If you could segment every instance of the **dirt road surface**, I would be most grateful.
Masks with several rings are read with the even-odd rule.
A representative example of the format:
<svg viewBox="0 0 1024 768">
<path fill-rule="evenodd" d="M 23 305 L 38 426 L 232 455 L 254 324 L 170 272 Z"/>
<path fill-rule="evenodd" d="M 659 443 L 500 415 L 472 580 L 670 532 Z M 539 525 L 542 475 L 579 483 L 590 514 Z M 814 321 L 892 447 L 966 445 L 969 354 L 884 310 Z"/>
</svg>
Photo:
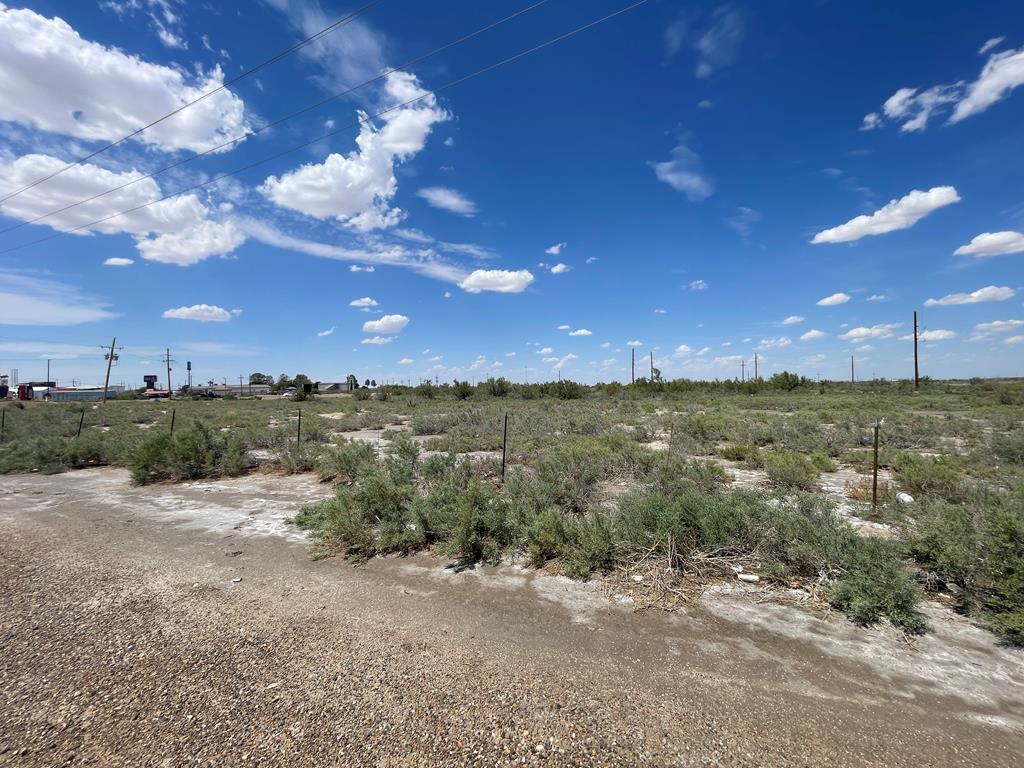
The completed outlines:
<svg viewBox="0 0 1024 768">
<path fill-rule="evenodd" d="M 133 489 L 124 471 L 103 469 L 48 476 L 0 477 L 0 766 L 311 766 L 598 765 L 735 766 L 1020 766 L 1024 751 L 1024 654 L 998 647 L 991 636 L 941 608 L 929 610 L 937 631 L 910 648 L 892 630 L 854 628 L 840 616 L 818 617 L 801 608 L 759 601 L 757 591 L 713 590 L 678 614 L 637 613 L 594 583 L 583 585 L 508 566 L 455 572 L 433 557 L 383 559 L 356 569 L 336 559 L 311 560 L 309 542 L 285 522 L 301 504 L 330 494 L 311 478 L 258 475 L 226 481 Z"/>
</svg>

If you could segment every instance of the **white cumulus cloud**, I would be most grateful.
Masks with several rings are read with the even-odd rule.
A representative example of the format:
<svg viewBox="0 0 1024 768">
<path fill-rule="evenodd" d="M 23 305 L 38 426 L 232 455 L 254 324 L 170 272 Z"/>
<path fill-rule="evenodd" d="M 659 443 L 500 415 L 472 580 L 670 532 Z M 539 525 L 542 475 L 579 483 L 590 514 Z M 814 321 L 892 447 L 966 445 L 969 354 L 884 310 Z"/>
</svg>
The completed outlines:
<svg viewBox="0 0 1024 768">
<path fill-rule="evenodd" d="M 839 226 L 819 232 L 812 239 L 812 244 L 849 242 L 858 240 L 866 236 L 872 236 L 909 228 L 935 210 L 960 201 L 960 197 L 954 187 L 948 186 L 931 188 L 927 191 L 914 190 L 898 200 L 893 200 L 880 209 L 869 215 L 860 215 Z"/>
<path fill-rule="evenodd" d="M 433 125 L 447 118 L 447 113 L 436 106 L 436 99 L 421 88 L 413 74 L 395 71 L 387 76 L 385 84 L 385 105 L 390 107 L 423 95 L 419 102 L 390 111 L 383 116 L 383 126 L 378 127 L 370 121 L 363 122 L 356 143 L 357 147 L 346 155 L 332 153 L 321 163 L 311 163 L 277 177 L 268 177 L 259 189 L 269 199 L 278 205 L 321 220 L 334 219 L 353 229 L 365 231 L 392 226 L 400 222 L 405 213 L 389 204 L 398 190 L 394 167 L 422 151 Z"/>
<path fill-rule="evenodd" d="M 816 329 L 811 329 L 806 332 L 800 336 L 800 341 L 809 341 L 823 338 L 828 335 L 824 332 Z"/>
<path fill-rule="evenodd" d="M 410 322 L 409 318 L 400 314 L 389 314 L 375 320 L 366 321 L 361 328 L 364 333 L 397 334 Z"/>
<path fill-rule="evenodd" d="M 787 317 L 782 321 L 782 325 L 789 325 L 798 324 L 804 321 L 805 318 L 802 316 L 792 315 Z"/>
<path fill-rule="evenodd" d="M 583 328 L 571 331 L 568 335 L 574 337 L 579 337 L 590 336 L 593 334 L 590 330 Z"/>
<path fill-rule="evenodd" d="M 847 294 L 843 292 L 838 292 L 823 298 L 815 303 L 819 306 L 835 306 L 843 304 L 850 301 L 851 297 Z"/>
<path fill-rule="evenodd" d="M 381 345 L 391 343 L 394 337 L 388 336 L 378 336 L 362 339 L 360 344 L 369 345 Z"/>
<path fill-rule="evenodd" d="M 225 309 L 215 305 L 210 305 L 204 303 L 164 310 L 162 317 L 166 318 L 204 322 L 226 322 L 231 319 L 232 313 Z"/>
<path fill-rule="evenodd" d="M 991 339 L 995 336 L 1013 331 L 1024 327 L 1024 320 L 1014 319 L 1002 321 L 999 320 L 980 323 L 975 325 L 969 341 L 982 341 Z"/>
<path fill-rule="evenodd" d="M 879 324 L 869 327 L 854 327 L 838 337 L 843 340 L 858 342 L 870 339 L 887 339 L 892 337 L 895 330 L 901 327 L 902 323 L 891 323 L 887 324 Z"/>
<path fill-rule="evenodd" d="M 561 252 L 567 245 L 564 241 L 551 246 L 545 249 L 545 253 L 549 255 L 558 256 Z"/>
<path fill-rule="evenodd" d="M 107 266 L 128 266 L 134 264 L 134 260 L 129 258 L 119 257 L 111 257 L 104 260 L 103 264 Z"/>
<path fill-rule="evenodd" d="M 550 272 L 553 274 L 561 274 L 568 271 L 572 268 L 563 263 L 558 263 L 550 267 Z"/>
<path fill-rule="evenodd" d="M 350 307 L 369 308 L 378 306 L 378 302 L 370 297 L 364 297 L 353 300 L 349 304 Z"/>
<path fill-rule="evenodd" d="M 504 293 L 519 293 L 526 289 L 534 280 L 533 274 L 527 270 L 489 270 L 479 269 L 473 271 L 459 283 L 459 287 L 470 293 L 479 293 L 483 291 L 490 291 Z"/>
<path fill-rule="evenodd" d="M 973 304 L 996 301 L 1004 301 L 1013 298 L 1016 294 L 1012 288 L 1008 287 L 987 286 L 971 292 L 950 294 L 938 299 L 930 298 L 923 304 L 927 307 Z"/>
<path fill-rule="evenodd" d="M 1024 252 L 1024 233 L 1013 231 L 1002 231 L 992 233 L 986 232 L 974 237 L 969 244 L 961 246 L 954 251 L 954 255 L 969 255 L 980 258 Z"/>
<path fill-rule="evenodd" d="M 0 120 L 16 122 L 41 130 L 89 141 L 114 141 L 224 84 L 224 75 L 218 67 L 205 73 L 191 68 L 158 65 L 84 38 L 61 18 L 48 18 L 31 10 L 7 8 L 0 2 L 0 93 Z M 133 140 L 161 150 L 203 152 L 249 131 L 243 100 L 226 88 L 138 135 Z"/>
</svg>

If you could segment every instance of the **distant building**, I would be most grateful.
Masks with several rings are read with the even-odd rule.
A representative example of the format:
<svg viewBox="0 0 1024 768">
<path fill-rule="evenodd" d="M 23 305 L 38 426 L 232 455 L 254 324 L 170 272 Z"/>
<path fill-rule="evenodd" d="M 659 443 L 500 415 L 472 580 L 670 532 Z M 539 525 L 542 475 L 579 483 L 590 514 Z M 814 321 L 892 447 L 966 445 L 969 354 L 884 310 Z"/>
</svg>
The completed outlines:
<svg viewBox="0 0 1024 768">
<path fill-rule="evenodd" d="M 101 401 L 104 397 L 104 389 L 100 387 L 55 387 L 52 382 L 39 382 L 19 385 L 18 397 L 22 400 L 41 400 L 61 402 Z M 114 399 L 124 390 L 124 386 L 111 386 L 106 391 L 106 399 Z"/>
<path fill-rule="evenodd" d="M 201 393 L 205 393 L 221 397 L 226 395 L 243 396 L 265 396 L 271 394 L 271 389 L 270 385 L 264 384 L 233 383 L 231 384 L 214 384 L 202 386 L 193 386 L 190 392 L 194 394 Z"/>
<path fill-rule="evenodd" d="M 342 394 L 351 393 L 355 389 L 349 381 L 341 382 L 317 382 L 314 390 L 320 394 Z"/>
</svg>

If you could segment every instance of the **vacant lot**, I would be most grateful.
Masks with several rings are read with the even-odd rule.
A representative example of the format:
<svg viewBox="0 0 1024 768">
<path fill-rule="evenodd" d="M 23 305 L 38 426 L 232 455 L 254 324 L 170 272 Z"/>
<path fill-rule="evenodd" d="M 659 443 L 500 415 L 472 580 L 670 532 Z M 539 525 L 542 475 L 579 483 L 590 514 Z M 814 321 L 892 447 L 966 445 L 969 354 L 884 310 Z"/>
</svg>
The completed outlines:
<svg viewBox="0 0 1024 768">
<path fill-rule="evenodd" d="M 111 703 L 179 714 L 149 724 L 155 734 L 182 727 L 181 687 L 157 674 L 132 695 L 120 688 L 137 663 L 188 657 L 190 647 L 216 646 L 202 668 L 210 681 L 189 732 L 221 728 L 260 757 L 326 755 L 322 729 L 350 755 L 400 755 L 384 764 L 416 764 L 410 754 L 433 755 L 422 764 L 520 758 L 582 760 L 600 752 L 610 763 L 649 760 L 690 765 L 710 756 L 778 755 L 773 764 L 1002 764 L 1022 744 L 1024 661 L 1012 646 L 1024 643 L 1024 385 L 1020 382 L 927 382 L 918 393 L 905 384 L 665 384 L 584 388 L 566 382 L 524 388 L 494 380 L 475 387 L 393 388 L 316 400 L 116 401 L 101 407 L 8 403 L 0 464 L 8 592 L 6 636 L 21 644 L 3 678 L 21 698 L 6 722 L 40 724 L 43 741 L 90 710 L 65 684 L 68 647 L 91 633 L 115 632 L 129 667 L 106 668 Z M 289 721 L 280 693 L 255 695 L 260 686 L 283 686 L 290 679 L 308 705 Z M 56 743 L 108 750 L 120 727 L 108 721 L 100 739 Z M 880 426 L 878 505 L 872 505 L 873 427 Z M 237 722 L 254 711 L 275 737 L 260 738 Z M 146 619 L 152 609 L 169 615 L 158 633 Z M 281 673 L 260 666 L 257 653 L 271 653 Z M 177 672 L 200 689 L 206 677 Z M 318 686 L 303 663 L 327 676 Z M 9 737 L 3 746 L 42 744 Z M 301 723 L 319 722 L 316 738 Z"/>
</svg>

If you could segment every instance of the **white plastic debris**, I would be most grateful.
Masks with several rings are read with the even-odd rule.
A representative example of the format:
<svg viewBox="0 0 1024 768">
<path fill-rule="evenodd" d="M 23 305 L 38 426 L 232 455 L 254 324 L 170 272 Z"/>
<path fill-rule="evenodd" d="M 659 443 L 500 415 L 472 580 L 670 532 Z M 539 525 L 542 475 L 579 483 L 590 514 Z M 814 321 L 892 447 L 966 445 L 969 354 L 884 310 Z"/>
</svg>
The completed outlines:
<svg viewBox="0 0 1024 768">
<path fill-rule="evenodd" d="M 754 574 L 746 573 L 737 573 L 737 578 L 742 581 L 748 583 L 754 584 L 759 582 L 759 576 Z"/>
<path fill-rule="evenodd" d="M 643 576 L 639 575 L 633 575 L 632 580 L 636 583 L 641 583 L 643 580 Z"/>
<path fill-rule="evenodd" d="M 906 504 L 913 503 L 914 499 L 911 495 L 905 492 L 899 492 L 896 496 L 897 500 L 901 503 Z"/>
</svg>

